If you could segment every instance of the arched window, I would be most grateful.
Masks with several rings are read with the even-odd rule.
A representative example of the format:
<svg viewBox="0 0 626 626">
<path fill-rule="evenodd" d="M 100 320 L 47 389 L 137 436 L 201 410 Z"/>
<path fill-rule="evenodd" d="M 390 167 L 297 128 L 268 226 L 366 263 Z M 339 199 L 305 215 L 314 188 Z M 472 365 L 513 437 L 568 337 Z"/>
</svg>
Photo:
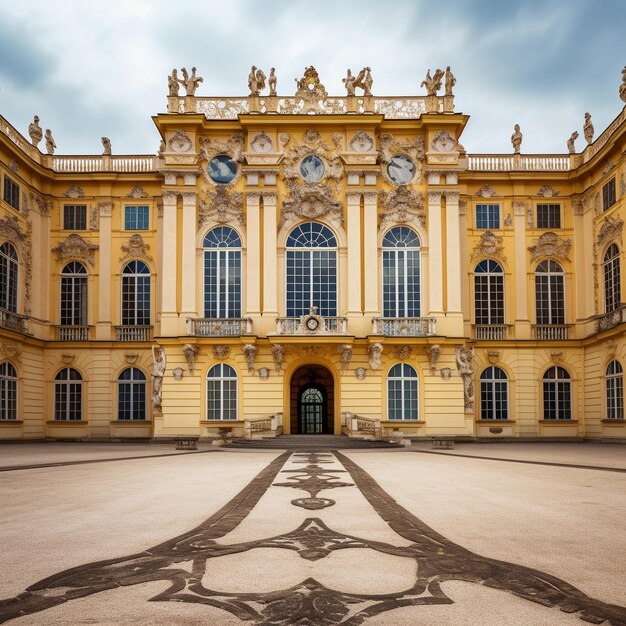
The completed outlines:
<svg viewBox="0 0 626 626">
<path fill-rule="evenodd" d="M 134 260 L 126 264 L 122 271 L 122 317 L 121 321 L 122 325 L 135 326 L 150 326 L 150 268 L 142 261 Z"/>
<path fill-rule="evenodd" d="M 492 366 L 485 369 L 480 376 L 481 420 L 508 420 L 508 380 L 506 374 L 501 368 Z"/>
<path fill-rule="evenodd" d="M 142 371 L 136 368 L 127 368 L 121 372 L 118 378 L 118 420 L 146 420 L 146 377 Z"/>
<path fill-rule="evenodd" d="M 314 306 L 318 307 L 318 313 L 323 316 L 337 316 L 337 244 L 335 236 L 330 229 L 319 223 L 309 222 L 301 224 L 292 230 L 286 242 L 286 281 L 287 317 L 298 317 L 305 314 Z"/>
<path fill-rule="evenodd" d="M 536 323 L 542 325 L 550 325 L 565 324 L 564 274 L 561 265 L 552 260 L 546 260 L 538 265 L 535 275 L 536 297 Z"/>
<path fill-rule="evenodd" d="M 572 417 L 571 400 L 571 379 L 569 373 L 562 367 L 555 366 L 547 370 L 543 377 L 543 390 L 544 420 L 570 420 Z"/>
<path fill-rule="evenodd" d="M 86 269 L 80 262 L 72 261 L 65 266 L 62 271 L 61 282 L 61 315 L 60 324 L 63 326 L 83 326 L 87 325 L 87 304 L 88 300 L 87 293 L 88 278 Z"/>
<path fill-rule="evenodd" d="M 383 240 L 382 260 L 383 264 L 383 317 L 419 317 L 421 308 L 420 303 L 420 241 L 416 233 L 409 228 L 402 226 L 392 228 L 387 232 Z"/>
<path fill-rule="evenodd" d="M 619 249 L 616 244 L 611 244 L 605 253 L 603 262 L 604 280 L 604 296 L 605 312 L 607 313 L 619 308 L 621 301 L 621 286 Z"/>
<path fill-rule="evenodd" d="M 203 244 L 204 252 L 204 317 L 209 318 L 241 318 L 241 240 L 235 230 L 229 227 L 221 226 L 213 229 L 206 234 Z"/>
<path fill-rule="evenodd" d="M 82 377 L 78 371 L 72 368 L 65 368 L 58 373 L 55 378 L 55 415 L 53 419 L 63 421 L 80 421 L 82 418 Z"/>
<path fill-rule="evenodd" d="M 623 382 L 623 370 L 621 364 L 616 360 L 612 360 L 607 367 L 606 372 L 606 393 L 607 411 L 606 415 L 607 419 L 624 419 L 624 405 Z"/>
<path fill-rule="evenodd" d="M 214 366 L 208 371 L 207 378 L 207 420 L 237 420 L 237 374 L 232 366 L 221 363 Z"/>
<path fill-rule="evenodd" d="M 495 261 L 490 259 L 479 262 L 474 271 L 475 301 L 475 323 L 480 325 L 493 324 L 504 324 L 504 273 L 501 266 Z"/>
<path fill-rule="evenodd" d="M 388 375 L 388 420 L 419 420 L 419 412 L 418 377 L 416 370 L 411 366 L 405 363 L 399 363 L 391 368 Z"/>
<path fill-rule="evenodd" d="M 0 364 L 0 420 L 17 420 L 17 374 L 13 365 L 7 361 Z"/>
<path fill-rule="evenodd" d="M 17 312 L 18 269 L 18 257 L 15 249 L 10 243 L 6 242 L 0 246 L 0 307 L 10 312 Z"/>
</svg>

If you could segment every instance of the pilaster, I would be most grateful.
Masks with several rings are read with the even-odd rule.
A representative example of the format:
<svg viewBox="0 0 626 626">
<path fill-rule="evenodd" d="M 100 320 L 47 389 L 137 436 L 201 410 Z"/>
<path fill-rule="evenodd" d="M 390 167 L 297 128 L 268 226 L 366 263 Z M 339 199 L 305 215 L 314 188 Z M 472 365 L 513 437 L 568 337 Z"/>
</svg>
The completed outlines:
<svg viewBox="0 0 626 626">
<path fill-rule="evenodd" d="M 162 258 L 162 291 L 161 335 L 166 336 L 178 335 L 177 290 L 177 206 L 178 192 L 166 189 L 163 193 L 163 210 L 162 227 L 163 231 Z"/>
<path fill-rule="evenodd" d="M 278 298 L 277 287 L 278 283 L 277 254 L 277 195 L 275 191 L 260 191 L 263 203 L 263 249 L 262 253 L 263 265 L 263 316 L 278 317 Z M 257 266 L 261 267 L 261 259 L 257 258 Z M 250 233 L 250 227 L 247 232 Z"/>
<path fill-rule="evenodd" d="M 442 191 L 428 191 L 428 218 L 429 250 L 429 304 L 430 308 L 429 315 L 436 316 L 443 316 L 443 274 L 442 241 L 441 204 Z"/>
<path fill-rule="evenodd" d="M 96 340 L 111 340 L 111 292 L 112 264 L 111 255 L 112 237 L 111 233 L 112 201 L 103 201 L 96 204 L 99 215 L 99 272 L 98 295 L 98 316 L 96 322 Z"/>
<path fill-rule="evenodd" d="M 361 265 L 361 201 L 362 193 L 357 191 L 348 191 L 346 195 L 347 201 L 347 244 L 348 286 L 347 315 L 362 315 L 362 300 L 361 288 L 362 284 Z"/>
<path fill-rule="evenodd" d="M 527 246 L 526 239 L 527 210 L 529 207 L 528 202 L 522 201 L 514 201 L 513 205 L 514 211 L 514 231 L 515 253 L 515 273 L 517 277 L 515 281 L 515 297 L 516 301 L 515 316 L 515 335 L 516 339 L 530 339 L 531 332 L 528 309 L 528 281 L 526 269 Z"/>
<path fill-rule="evenodd" d="M 196 305 L 196 240 L 197 208 L 197 194 L 194 190 L 181 192 L 183 209 L 182 218 L 182 240 L 181 281 L 182 291 L 181 314 L 184 318 L 197 316 Z"/>
<path fill-rule="evenodd" d="M 246 239 L 246 309 L 245 316 L 260 316 L 261 301 L 260 303 L 261 285 L 260 213 L 260 191 L 250 191 L 246 193 L 246 222 L 247 226 Z"/>
<path fill-rule="evenodd" d="M 380 287 L 378 265 L 378 232 L 377 193 L 373 191 L 363 192 L 364 204 L 363 242 L 364 242 L 363 256 L 364 288 L 364 312 L 366 316 L 380 316 L 379 301 Z"/>
</svg>

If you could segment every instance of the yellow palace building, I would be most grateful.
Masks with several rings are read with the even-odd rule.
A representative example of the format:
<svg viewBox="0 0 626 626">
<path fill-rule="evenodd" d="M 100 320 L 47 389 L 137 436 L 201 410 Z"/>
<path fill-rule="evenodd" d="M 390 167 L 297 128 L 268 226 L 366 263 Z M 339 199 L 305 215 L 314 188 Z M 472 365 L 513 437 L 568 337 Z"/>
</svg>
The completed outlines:
<svg viewBox="0 0 626 626">
<path fill-rule="evenodd" d="M 587 115 L 579 152 L 573 134 L 565 154 L 524 154 L 519 126 L 514 130 L 510 154 L 471 154 L 459 143 L 469 116 L 455 112 L 452 71 L 438 71 L 425 79 L 426 96 L 374 97 L 370 69 L 345 77 L 346 96 L 329 96 L 313 66 L 296 83 L 295 95 L 277 96 L 274 70 L 268 77 L 253 67 L 247 97 L 199 97 L 196 72 L 170 75 L 167 112 L 152 117 L 162 140 L 158 155 L 116 155 L 105 137 L 102 155 L 68 156 L 55 154 L 54 138 L 33 120 L 27 139 L 0 116 L 0 438 L 7 440 L 48 439 L 96 440 L 272 436 L 281 433 L 334 433 L 366 438 L 436 437 L 542 439 L 626 439 L 623 390 L 626 359 L 624 288 L 621 278 L 626 156 L 626 107 L 598 137 Z"/>
</svg>

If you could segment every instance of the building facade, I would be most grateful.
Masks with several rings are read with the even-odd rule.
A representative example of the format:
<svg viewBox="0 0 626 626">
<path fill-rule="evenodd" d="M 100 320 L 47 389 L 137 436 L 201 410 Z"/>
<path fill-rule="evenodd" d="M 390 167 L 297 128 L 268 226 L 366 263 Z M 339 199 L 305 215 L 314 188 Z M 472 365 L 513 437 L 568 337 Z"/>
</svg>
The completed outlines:
<svg viewBox="0 0 626 626">
<path fill-rule="evenodd" d="M 358 82 L 365 94 L 330 98 L 312 66 L 298 82 L 295 96 L 263 96 L 253 81 L 250 96 L 238 98 L 199 97 L 193 86 L 184 97 L 171 87 L 167 111 L 152 118 L 163 141 L 158 155 L 115 155 L 106 141 L 103 156 L 61 156 L 39 151 L 40 130 L 31 128 L 31 143 L 1 117 L 0 141 L 0 439 L 157 439 L 185 435 L 203 437 L 269 435 L 279 433 L 342 433 L 364 437 L 414 437 L 626 439 L 623 392 L 626 317 L 621 276 L 626 157 L 626 109 L 595 139 L 588 127 L 584 151 L 557 155 L 522 154 L 520 133 L 513 134 L 513 154 L 471 155 L 459 142 L 469 117 L 455 111 L 451 84 L 441 96 L 427 84 L 428 96 L 382 98 L 371 95 L 371 82 Z"/>
</svg>

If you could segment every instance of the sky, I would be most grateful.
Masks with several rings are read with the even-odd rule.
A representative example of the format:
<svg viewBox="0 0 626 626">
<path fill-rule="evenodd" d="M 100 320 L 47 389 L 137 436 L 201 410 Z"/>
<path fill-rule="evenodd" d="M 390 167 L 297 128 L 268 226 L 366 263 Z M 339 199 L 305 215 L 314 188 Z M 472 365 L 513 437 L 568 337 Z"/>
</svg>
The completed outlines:
<svg viewBox="0 0 626 626">
<path fill-rule="evenodd" d="M 622 68 L 626 65 L 626 0 L 219 0 L 0 0 L 0 114 L 24 135 L 34 114 L 39 114 L 41 127 L 53 129 L 58 154 L 100 154 L 102 135 L 110 137 L 114 154 L 145 154 L 157 151 L 160 138 L 150 116 L 166 111 L 167 77 L 173 67 L 194 66 L 204 79 L 197 96 L 247 96 L 247 76 L 252 64 L 265 70 L 276 66 L 279 95 L 295 95 L 295 81 L 307 66 L 314 64 L 330 95 L 346 95 L 341 81 L 349 67 L 354 73 L 369 65 L 372 70 L 374 95 L 425 95 L 420 84 L 428 69 L 451 67 L 456 77 L 455 110 L 471 116 L 461 141 L 469 153 L 510 153 L 513 125 L 519 122 L 523 135 L 522 153 L 566 153 L 566 141 L 575 129 L 581 134 L 576 147 L 582 151 L 584 112 L 590 111 L 597 136 L 618 115 L 624 104 L 618 96 Z"/>
</svg>

